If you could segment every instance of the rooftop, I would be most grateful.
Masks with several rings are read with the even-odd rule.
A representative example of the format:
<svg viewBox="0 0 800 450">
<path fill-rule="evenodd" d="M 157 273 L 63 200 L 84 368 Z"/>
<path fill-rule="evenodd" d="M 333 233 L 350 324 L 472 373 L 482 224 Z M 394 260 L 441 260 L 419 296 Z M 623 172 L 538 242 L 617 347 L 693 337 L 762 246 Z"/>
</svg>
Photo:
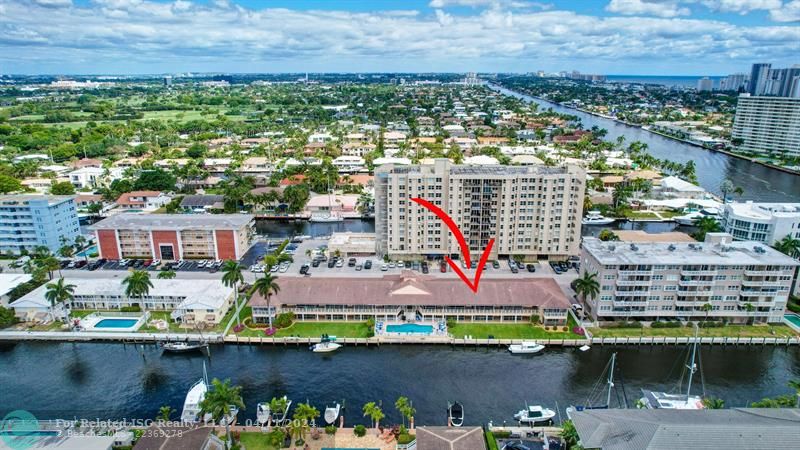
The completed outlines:
<svg viewBox="0 0 800 450">
<path fill-rule="evenodd" d="M 0 195 L 0 204 L 16 204 L 25 203 L 33 201 L 46 201 L 50 205 L 55 205 L 67 201 L 72 200 L 74 196 L 54 196 L 46 195 L 24 194 L 18 195 Z"/>
<path fill-rule="evenodd" d="M 181 214 L 152 214 L 144 215 L 120 214 L 105 219 L 89 227 L 94 230 L 107 229 L 144 229 L 173 230 L 196 229 L 212 230 L 221 229 L 239 229 L 250 223 L 255 217 L 249 214 L 235 214 L 203 215 Z"/>
<path fill-rule="evenodd" d="M 639 242 L 630 244 L 610 241 L 605 242 L 593 237 L 588 237 L 583 239 L 583 248 L 597 259 L 601 264 L 608 265 L 660 264 L 669 265 L 699 264 L 718 265 L 776 265 L 795 266 L 800 265 L 797 261 L 759 242 L 745 241 L 728 242 L 719 244 L 706 243 L 664 242 Z"/>
<path fill-rule="evenodd" d="M 773 409 L 734 408 L 710 410 L 630 409 L 590 409 L 569 414 L 579 435 L 581 447 L 608 450 L 630 450 L 719 449 L 734 450 L 796 448 L 800 438 L 800 409 Z"/>
<path fill-rule="evenodd" d="M 735 202 L 733 203 L 727 203 L 725 206 L 730 212 L 738 216 L 754 219 L 768 220 L 774 217 L 796 217 L 800 218 L 800 203 L 765 203 L 743 202 Z"/>
<path fill-rule="evenodd" d="M 618 236 L 620 241 L 625 242 L 665 242 L 670 243 L 681 242 L 692 243 L 697 242 L 689 235 L 682 232 L 649 233 L 642 230 L 614 230 L 614 233 Z"/>
<path fill-rule="evenodd" d="M 446 427 L 424 427 L 416 427 L 417 439 L 417 446 L 422 450 L 482 450 L 486 449 L 483 431 L 481 427 L 466 427 L 462 428 Z"/>
<path fill-rule="evenodd" d="M 28 274 L 16 273 L 10 274 L 0 274 L 0 296 L 3 296 L 7 294 L 16 287 L 21 284 L 29 281 L 32 279 L 32 275 Z"/>
<path fill-rule="evenodd" d="M 279 279 L 280 292 L 272 296 L 272 303 L 292 305 L 297 304 L 386 305 L 413 305 L 462 306 L 469 304 L 492 306 L 536 306 L 542 308 L 567 309 L 571 304 L 553 278 L 482 279 L 478 293 L 474 293 L 458 278 L 441 278 L 431 275 L 424 275 L 405 270 L 399 274 L 387 275 L 381 278 L 317 278 L 283 277 Z M 265 306 L 267 301 L 256 293 L 250 303 L 254 306 Z"/>
</svg>

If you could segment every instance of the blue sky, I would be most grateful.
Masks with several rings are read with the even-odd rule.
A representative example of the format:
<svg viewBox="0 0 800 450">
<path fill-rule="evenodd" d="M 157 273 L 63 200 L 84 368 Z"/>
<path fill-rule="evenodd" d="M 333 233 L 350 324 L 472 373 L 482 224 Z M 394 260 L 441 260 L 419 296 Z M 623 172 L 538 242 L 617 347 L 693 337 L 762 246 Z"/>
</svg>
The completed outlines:
<svg viewBox="0 0 800 450">
<path fill-rule="evenodd" d="M 776 67 L 800 63 L 800 0 L 381 0 L 0 0 L 0 73 L 162 73 L 185 72 L 382 72 L 386 71 L 511 72 L 577 70 L 588 73 L 664 75 L 716 75 L 746 71 L 753 62 L 771 62 Z"/>
</svg>

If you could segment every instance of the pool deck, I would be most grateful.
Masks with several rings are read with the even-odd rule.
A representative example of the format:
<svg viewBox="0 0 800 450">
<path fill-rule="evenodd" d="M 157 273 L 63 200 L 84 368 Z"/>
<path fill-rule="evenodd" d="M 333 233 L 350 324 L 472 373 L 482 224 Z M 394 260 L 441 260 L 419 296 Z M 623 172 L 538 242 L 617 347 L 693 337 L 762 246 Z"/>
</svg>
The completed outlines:
<svg viewBox="0 0 800 450">
<path fill-rule="evenodd" d="M 784 323 L 795 331 L 799 333 L 800 333 L 800 314 L 792 313 L 785 313 L 784 316 L 783 321 Z M 789 319 L 790 316 L 796 318 L 797 322 L 797 323 L 794 322 L 790 320 Z"/>
</svg>

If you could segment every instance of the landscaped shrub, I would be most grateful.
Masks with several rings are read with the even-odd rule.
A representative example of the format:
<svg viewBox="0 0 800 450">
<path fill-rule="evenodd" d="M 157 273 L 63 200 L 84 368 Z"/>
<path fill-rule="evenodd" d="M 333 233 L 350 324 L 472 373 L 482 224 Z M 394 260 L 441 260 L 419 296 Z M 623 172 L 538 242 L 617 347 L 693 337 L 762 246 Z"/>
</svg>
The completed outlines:
<svg viewBox="0 0 800 450">
<path fill-rule="evenodd" d="M 354 427 L 354 435 L 358 437 L 362 437 L 365 436 L 367 431 L 365 426 L 359 424 Z"/>
<path fill-rule="evenodd" d="M 414 441 L 415 439 L 415 435 L 410 434 L 406 433 L 402 433 L 397 436 L 397 443 L 401 445 L 408 444 Z"/>
<path fill-rule="evenodd" d="M 550 331 L 551 329 L 551 327 L 550 326 L 546 326 L 544 327 L 545 331 Z"/>
<path fill-rule="evenodd" d="M 705 321 L 703 322 L 699 322 L 698 325 L 701 328 L 721 328 L 727 325 L 725 324 L 727 323 L 720 321 Z"/>
<path fill-rule="evenodd" d="M 635 321 L 625 321 L 621 322 L 614 322 L 602 325 L 602 328 L 642 328 L 643 326 L 641 322 Z"/>
<path fill-rule="evenodd" d="M 236 325 L 233 329 L 234 333 L 240 333 L 243 329 L 244 331 L 245 325 L 243 324 L 238 324 L 240 325 Z"/>
<path fill-rule="evenodd" d="M 510 438 L 512 432 L 508 431 L 497 431 L 493 432 L 494 439 L 506 439 Z"/>
<path fill-rule="evenodd" d="M 276 332 L 277 331 L 276 328 L 272 327 L 274 328 L 267 328 L 264 330 L 264 334 L 267 336 L 273 336 Z"/>
<path fill-rule="evenodd" d="M 284 313 L 278 314 L 273 323 L 277 328 L 286 328 L 290 326 L 293 322 L 295 318 L 294 312 L 286 312 Z"/>
<path fill-rule="evenodd" d="M 284 441 L 285 437 L 284 433 L 279 429 L 273 429 L 273 431 L 265 434 L 267 445 L 277 448 L 281 447 Z"/>
<path fill-rule="evenodd" d="M 327 425 L 325 428 L 325 433 L 329 435 L 333 435 L 335 434 L 337 429 L 335 425 Z"/>
<path fill-rule="evenodd" d="M 564 332 L 566 332 L 570 329 L 566 326 L 565 326 L 561 328 L 563 329 L 561 330 Z"/>
<path fill-rule="evenodd" d="M 577 327 L 573 327 L 573 333 L 579 335 L 583 336 L 585 335 L 585 331 L 582 327 L 576 326 Z"/>
<path fill-rule="evenodd" d="M 487 430 L 486 432 L 485 430 L 485 438 L 487 445 L 488 450 L 498 450 L 497 442 L 495 437 L 493 433 L 491 431 Z"/>
<path fill-rule="evenodd" d="M 532 314 L 530 318 L 530 322 L 534 325 L 539 325 L 540 323 L 541 318 L 540 317 L 538 314 Z"/>
<path fill-rule="evenodd" d="M 680 328 L 683 326 L 681 322 L 675 321 L 661 322 L 663 321 L 659 321 L 651 323 L 651 328 Z"/>
<path fill-rule="evenodd" d="M 120 308 L 121 313 L 122 312 L 141 312 L 141 307 L 137 305 L 132 305 L 134 306 L 125 306 Z"/>
</svg>

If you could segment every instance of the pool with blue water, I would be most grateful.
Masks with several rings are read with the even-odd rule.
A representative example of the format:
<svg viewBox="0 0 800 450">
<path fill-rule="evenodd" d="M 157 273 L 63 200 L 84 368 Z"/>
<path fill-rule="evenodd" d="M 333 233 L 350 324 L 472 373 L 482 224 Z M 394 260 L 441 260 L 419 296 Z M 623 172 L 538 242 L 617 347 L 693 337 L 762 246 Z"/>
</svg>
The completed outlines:
<svg viewBox="0 0 800 450">
<path fill-rule="evenodd" d="M 433 334 L 433 325 L 426 325 L 406 323 L 407 324 L 391 324 L 386 326 L 386 333 L 422 334 Z"/>
</svg>

